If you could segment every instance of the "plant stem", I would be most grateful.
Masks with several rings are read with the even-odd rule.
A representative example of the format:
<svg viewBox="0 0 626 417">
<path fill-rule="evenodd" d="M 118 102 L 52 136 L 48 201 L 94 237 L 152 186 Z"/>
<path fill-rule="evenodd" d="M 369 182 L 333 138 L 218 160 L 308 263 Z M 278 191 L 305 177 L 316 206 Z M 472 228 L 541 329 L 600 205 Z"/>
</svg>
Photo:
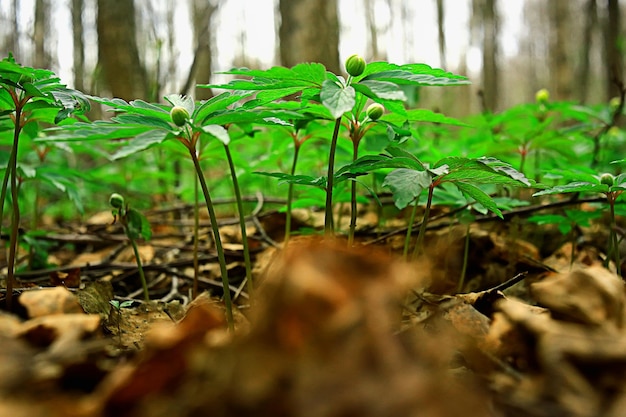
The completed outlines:
<svg viewBox="0 0 626 417">
<path fill-rule="evenodd" d="M 334 169 L 335 155 L 339 131 L 341 124 L 341 117 L 336 119 L 333 133 L 329 155 L 327 178 L 326 200 L 325 209 L 325 234 L 328 236 L 332 236 L 334 232 L 332 198 L 334 178 Z"/>
<path fill-rule="evenodd" d="M 215 242 L 218 259 L 220 265 L 221 275 L 224 293 L 224 301 L 226 309 L 227 323 L 230 331 L 234 331 L 234 321 L 228 274 L 226 266 L 226 262 L 218 227 L 217 220 L 214 209 L 204 175 L 202 170 L 194 147 L 189 147 L 190 155 L 194 164 L 209 214 L 210 220 Z"/>
<path fill-rule="evenodd" d="M 147 286 L 147 282 L 144 273 L 137 245 L 134 239 L 130 237 L 127 232 L 131 246 L 132 246 L 138 269 L 143 289 L 145 302 L 149 302 L 150 300 L 149 295 L 149 291 Z"/>
<path fill-rule="evenodd" d="M 421 224 L 415 248 L 414 247 L 413 258 L 415 259 L 419 256 L 422 250 L 425 235 L 429 216 L 431 207 L 433 194 L 435 186 L 435 182 L 430 184 L 429 189 L 427 203 L 425 209 L 423 220 Z"/>
<path fill-rule="evenodd" d="M 14 136 L 12 148 L 8 165 L 3 184 L 2 193 L 2 208 L 0 208 L 0 224 L 3 214 L 4 200 L 6 196 L 7 174 L 9 175 L 11 184 L 12 214 L 10 240 L 7 270 L 6 291 L 6 308 L 10 311 L 12 307 L 13 294 L 14 274 L 20 216 L 17 183 L 17 155 L 19 139 L 21 128 L 22 109 L 21 105 L 16 105 L 15 122 Z"/>
<path fill-rule="evenodd" d="M 348 241 L 348 245 L 350 248 L 353 244 L 354 236 L 356 227 L 357 213 L 356 191 L 356 187 L 357 183 L 354 179 L 351 183 L 351 210 L 349 230 Z M 353 162 L 358 159 L 358 152 L 359 140 L 353 140 Z"/>
<path fill-rule="evenodd" d="M 194 300 L 198 296 L 199 288 L 199 257 L 198 259 L 199 246 L 199 181 L 196 175 L 194 182 L 194 230 L 193 259 L 194 277 L 193 281 L 192 296 Z"/>
<path fill-rule="evenodd" d="M 619 250 L 619 244 L 616 231 L 615 210 L 614 211 L 615 200 L 615 196 L 609 196 L 610 218 L 610 226 L 609 235 L 611 243 L 614 261 L 615 263 L 617 275 L 621 277 L 621 262 Z"/>
<path fill-rule="evenodd" d="M 407 260 L 408 258 L 408 253 L 412 231 L 413 225 L 414 224 L 418 206 L 418 202 L 416 197 L 414 203 L 409 222 L 407 229 L 407 233 L 405 239 L 403 254 L 404 259 Z"/>
<path fill-rule="evenodd" d="M 252 300 L 252 295 L 254 291 L 254 287 L 252 279 L 250 254 L 246 228 L 246 221 L 243 212 L 243 207 L 240 189 L 230 149 L 228 145 L 224 145 L 225 152 L 227 157 L 232 179 L 235 196 L 239 217 L 244 255 L 244 260 L 246 273 L 247 287 L 250 300 Z"/>
<path fill-rule="evenodd" d="M 290 236 L 291 232 L 292 212 L 292 206 L 294 185 L 293 182 L 290 182 L 288 188 L 287 204 L 286 219 L 285 230 L 284 245 L 287 246 Z M 295 143 L 294 148 L 294 154 L 291 168 L 290 175 L 295 175 L 296 166 L 299 154 L 300 145 L 297 143 Z"/>
</svg>

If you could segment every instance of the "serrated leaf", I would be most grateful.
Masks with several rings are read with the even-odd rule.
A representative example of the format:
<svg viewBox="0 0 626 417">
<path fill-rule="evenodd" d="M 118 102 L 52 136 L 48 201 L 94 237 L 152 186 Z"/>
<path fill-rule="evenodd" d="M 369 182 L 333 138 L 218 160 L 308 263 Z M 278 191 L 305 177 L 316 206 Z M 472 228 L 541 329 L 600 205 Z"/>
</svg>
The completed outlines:
<svg viewBox="0 0 626 417">
<path fill-rule="evenodd" d="M 121 159 L 139 152 L 161 143 L 168 138 L 168 132 L 160 130 L 149 130 L 149 131 L 142 133 L 131 139 L 129 145 L 123 147 L 118 150 L 112 155 L 112 159 L 115 160 Z"/>
<path fill-rule="evenodd" d="M 315 177 L 304 175 L 293 175 L 277 172 L 259 172 L 255 172 L 255 174 L 267 176 L 277 178 L 279 179 L 279 184 L 290 183 L 301 185 L 306 185 L 318 187 L 325 188 L 327 182 L 325 177 Z"/>
<path fill-rule="evenodd" d="M 534 197 L 544 195 L 558 194 L 562 193 L 583 192 L 608 192 L 608 186 L 601 184 L 597 184 L 586 182 L 573 182 L 571 183 L 557 186 L 542 190 L 533 194 Z"/>
<path fill-rule="evenodd" d="M 394 203 L 398 209 L 403 209 L 416 199 L 417 199 L 423 190 L 431 185 L 432 178 L 428 172 L 402 168 L 400 168 L 393 171 L 386 176 L 382 185 L 390 188 L 393 194 Z"/>
<path fill-rule="evenodd" d="M 194 102 L 191 97 L 178 94 L 171 94 L 164 97 L 172 106 L 179 106 L 185 108 L 189 114 L 189 115 L 193 115 L 195 108 Z"/>
<path fill-rule="evenodd" d="M 320 98 L 325 107 L 329 110 L 332 116 L 336 119 L 341 117 L 346 112 L 351 111 L 355 104 L 356 93 L 354 88 L 351 86 L 341 86 L 330 80 L 325 80 L 320 91 Z"/>
<path fill-rule="evenodd" d="M 406 101 L 406 96 L 403 90 L 398 87 L 398 85 L 391 82 L 372 80 L 364 80 L 360 82 L 352 84 L 356 91 L 374 100 L 379 99 Z"/>
<path fill-rule="evenodd" d="M 219 125 L 208 125 L 201 128 L 206 133 L 216 138 L 226 146 L 228 146 L 230 142 L 230 137 L 228 131 L 223 127 Z"/>
<path fill-rule="evenodd" d="M 446 116 L 444 114 L 431 111 L 427 109 L 412 109 L 406 111 L 405 114 L 389 113 L 383 116 L 381 119 L 393 123 L 401 123 L 405 121 L 412 122 L 421 122 L 434 123 L 466 127 L 470 126 L 466 123 L 454 118 Z"/>
<path fill-rule="evenodd" d="M 457 182 L 453 184 L 466 196 L 473 199 L 480 204 L 486 209 L 495 213 L 498 217 L 503 218 L 502 214 L 500 210 L 494 200 L 487 194 L 475 185 L 469 183 L 463 182 Z"/>
</svg>

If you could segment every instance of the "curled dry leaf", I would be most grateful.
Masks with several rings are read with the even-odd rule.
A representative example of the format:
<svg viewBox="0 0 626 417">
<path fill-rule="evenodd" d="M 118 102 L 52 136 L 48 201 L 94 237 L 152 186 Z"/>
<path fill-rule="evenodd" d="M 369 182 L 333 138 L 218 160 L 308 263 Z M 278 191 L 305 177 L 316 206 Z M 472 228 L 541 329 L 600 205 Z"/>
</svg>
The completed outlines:
<svg viewBox="0 0 626 417">
<path fill-rule="evenodd" d="M 531 285 L 531 294 L 540 304 L 550 309 L 555 317 L 570 321 L 600 326 L 611 326 L 622 327 L 624 320 L 624 308 L 625 298 L 623 281 L 606 269 L 599 266 L 589 268 L 576 270 L 566 273 L 548 275 L 545 279 Z"/>
<path fill-rule="evenodd" d="M 77 299 L 70 291 L 63 287 L 54 287 L 52 288 L 44 288 L 25 292 L 20 295 L 19 301 L 26 309 L 30 318 L 42 317 L 43 316 L 59 314 L 79 314 L 84 312 Z"/>
</svg>

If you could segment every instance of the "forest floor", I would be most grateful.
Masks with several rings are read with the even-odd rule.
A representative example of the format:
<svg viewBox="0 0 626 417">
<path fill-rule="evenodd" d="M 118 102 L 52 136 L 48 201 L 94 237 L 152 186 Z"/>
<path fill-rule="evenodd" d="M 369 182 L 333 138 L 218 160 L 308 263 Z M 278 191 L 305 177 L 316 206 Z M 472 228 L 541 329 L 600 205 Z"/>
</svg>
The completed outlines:
<svg viewBox="0 0 626 417">
<path fill-rule="evenodd" d="M 113 225 L 110 211 L 78 224 L 45 224 L 44 251 L 23 252 L 11 309 L 6 308 L 6 289 L 0 295 L 4 307 L 0 312 L 0 416 L 33 417 L 341 416 L 494 416 L 623 416 L 626 408 L 626 308 L 624 286 L 613 265 L 603 267 L 608 226 L 601 220 L 577 231 L 575 247 L 553 227 L 524 224 L 520 216 L 506 215 L 506 221 L 484 217 L 468 226 L 451 223 L 444 213 L 429 226 L 423 255 L 407 263 L 401 257 L 406 229 L 403 217 L 378 224 L 377 214 L 366 209 L 359 215 L 357 244 L 351 249 L 344 240 L 300 235 L 282 247 L 284 215 L 271 210 L 251 217 L 248 233 L 253 262 L 254 293 L 248 294 L 239 228 L 224 218 L 220 230 L 225 247 L 235 309 L 235 330 L 227 330 L 219 265 L 212 249 L 207 219 L 201 219 L 200 255 L 194 264 L 191 208 L 183 206 L 147 213 L 153 228 L 153 238 L 139 247 L 150 289 L 151 302 L 144 302 L 133 253 L 119 225 Z M 321 229 L 322 214 L 304 211 L 297 213 L 295 226 L 308 230 Z M 25 266 L 35 253 L 49 265 L 33 269 Z M 200 295 L 193 300 L 194 275 Z M 465 282 L 458 283 L 465 269 Z"/>
</svg>

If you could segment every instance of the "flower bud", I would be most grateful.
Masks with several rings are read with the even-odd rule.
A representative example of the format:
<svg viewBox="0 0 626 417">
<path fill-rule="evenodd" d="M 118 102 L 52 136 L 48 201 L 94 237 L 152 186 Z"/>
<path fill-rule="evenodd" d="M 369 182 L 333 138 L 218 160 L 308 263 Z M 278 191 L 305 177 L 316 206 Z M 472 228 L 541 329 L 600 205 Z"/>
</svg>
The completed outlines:
<svg viewBox="0 0 626 417">
<path fill-rule="evenodd" d="M 600 179 L 600 183 L 606 185 L 610 187 L 613 186 L 614 182 L 614 178 L 612 174 L 608 173 L 605 173 L 601 175 Z"/>
<path fill-rule="evenodd" d="M 175 106 L 171 109 L 170 114 L 171 118 L 174 124 L 180 127 L 184 126 L 187 121 L 189 120 L 190 116 L 188 110 L 181 106 Z"/>
<path fill-rule="evenodd" d="M 609 104 L 611 111 L 614 112 L 619 106 L 621 101 L 619 97 L 614 97 L 610 100 Z"/>
<path fill-rule="evenodd" d="M 543 104 L 543 105 L 547 104 L 550 98 L 550 95 L 548 90 L 544 88 L 537 91 L 535 97 L 537 105 L 538 104 Z"/>
<path fill-rule="evenodd" d="M 379 119 L 384 113 L 384 106 L 378 103 L 372 103 L 367 107 L 366 112 L 366 113 L 370 120 L 375 121 Z"/>
<path fill-rule="evenodd" d="M 346 72 L 350 75 L 354 77 L 360 76 L 364 71 L 366 64 L 365 60 L 361 56 L 357 54 L 352 54 L 345 62 L 345 66 Z"/>
<path fill-rule="evenodd" d="M 113 193 L 110 197 L 109 202 L 112 208 L 118 209 L 118 210 L 123 208 L 124 206 L 124 200 L 123 196 L 117 193 Z"/>
</svg>

